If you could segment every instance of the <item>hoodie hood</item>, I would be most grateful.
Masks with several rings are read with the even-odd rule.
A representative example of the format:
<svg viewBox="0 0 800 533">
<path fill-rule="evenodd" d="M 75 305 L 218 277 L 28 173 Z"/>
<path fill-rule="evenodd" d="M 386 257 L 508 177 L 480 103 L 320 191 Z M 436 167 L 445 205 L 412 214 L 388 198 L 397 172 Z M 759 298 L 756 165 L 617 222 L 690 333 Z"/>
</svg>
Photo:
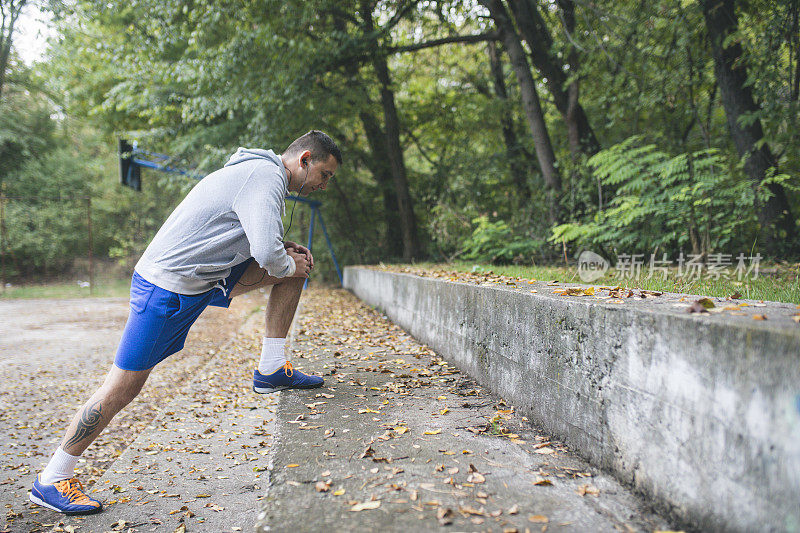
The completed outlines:
<svg viewBox="0 0 800 533">
<path fill-rule="evenodd" d="M 230 156 L 229 160 L 225 163 L 224 167 L 229 167 L 246 161 L 257 160 L 262 160 L 269 161 L 276 165 L 280 170 L 284 180 L 284 197 L 288 192 L 288 176 L 286 170 L 280 157 L 271 150 L 257 149 L 252 149 L 239 147 L 235 153 Z M 283 214 L 286 215 L 285 200 L 282 205 Z"/>
<path fill-rule="evenodd" d="M 254 149 L 239 147 L 237 151 L 233 154 L 231 156 L 224 166 L 227 167 L 246 161 L 257 159 L 266 160 L 270 161 L 277 165 L 286 179 L 286 173 L 285 168 L 279 156 L 275 154 L 272 150 Z"/>
</svg>

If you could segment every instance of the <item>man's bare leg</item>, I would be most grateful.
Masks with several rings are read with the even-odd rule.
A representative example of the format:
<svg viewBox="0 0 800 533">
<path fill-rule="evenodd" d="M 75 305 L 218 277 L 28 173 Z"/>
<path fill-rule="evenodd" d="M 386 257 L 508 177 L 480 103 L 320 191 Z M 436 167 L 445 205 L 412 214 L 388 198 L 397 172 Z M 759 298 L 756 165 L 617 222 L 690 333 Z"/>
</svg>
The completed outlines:
<svg viewBox="0 0 800 533">
<path fill-rule="evenodd" d="M 103 384 L 84 405 L 74 417 L 61 442 L 44 471 L 38 476 L 31 489 L 30 500 L 35 503 L 68 514 L 90 514 L 102 510 L 102 503 L 83 494 L 81 483 L 75 479 L 74 470 L 79 457 L 96 438 L 118 412 L 137 396 L 150 373 L 150 370 L 138 371 L 123 370 L 113 365 Z"/>
<path fill-rule="evenodd" d="M 262 354 L 254 380 L 254 390 L 259 393 L 267 393 L 288 388 L 313 388 L 321 386 L 324 382 L 321 378 L 307 375 L 293 369 L 287 362 L 284 354 L 286 338 L 295 314 L 305 280 L 301 277 L 279 278 L 269 277 L 261 267 L 254 263 L 247 269 L 231 292 L 231 298 L 260 287 L 272 285 L 266 312 L 266 336 L 263 340 Z"/>
<path fill-rule="evenodd" d="M 232 298 L 253 290 L 267 286 L 272 286 L 266 312 L 266 337 L 286 338 L 297 308 L 305 279 L 300 277 L 278 278 L 270 276 L 256 263 L 252 263 L 243 274 L 231 293 Z"/>
<path fill-rule="evenodd" d="M 131 402 L 140 392 L 149 375 L 152 370 L 134 371 L 124 370 L 113 365 L 103 384 L 91 397 L 74 417 L 59 447 L 69 454 L 75 456 L 81 455 L 103 430 L 117 413 Z"/>
</svg>

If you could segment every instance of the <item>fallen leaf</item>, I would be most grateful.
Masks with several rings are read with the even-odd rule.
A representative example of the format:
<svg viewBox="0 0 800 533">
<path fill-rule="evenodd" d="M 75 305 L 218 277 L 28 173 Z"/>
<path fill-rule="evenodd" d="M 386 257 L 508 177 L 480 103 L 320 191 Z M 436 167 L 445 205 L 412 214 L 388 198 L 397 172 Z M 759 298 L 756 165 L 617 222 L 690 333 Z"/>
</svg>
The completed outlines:
<svg viewBox="0 0 800 533">
<path fill-rule="evenodd" d="M 485 516 L 486 514 L 483 508 L 479 509 L 476 509 L 468 505 L 464 505 L 459 507 L 459 511 L 466 516 L 467 515 L 472 515 Z"/>
<path fill-rule="evenodd" d="M 513 506 L 508 509 L 507 513 L 510 515 L 514 515 L 518 513 L 519 511 L 519 506 L 516 504 L 513 505 Z"/>
<path fill-rule="evenodd" d="M 437 429 L 435 430 L 429 430 L 422 433 L 425 435 L 436 435 L 441 433 L 441 429 Z"/>
<path fill-rule="evenodd" d="M 549 522 L 549 518 L 543 515 L 530 515 L 528 519 L 530 522 L 535 523 L 541 523 L 545 524 Z"/>
<path fill-rule="evenodd" d="M 485 477 L 481 474 L 477 472 L 474 472 L 468 476 L 467 481 L 470 483 L 484 483 L 485 481 Z"/>
<path fill-rule="evenodd" d="M 453 511 L 449 508 L 445 508 L 439 507 L 437 510 L 437 518 L 440 525 L 447 525 L 452 524 Z"/>
<path fill-rule="evenodd" d="M 536 481 L 532 484 L 539 486 L 545 486 L 552 485 L 552 481 L 549 479 L 537 476 L 537 477 Z"/>
<path fill-rule="evenodd" d="M 358 503 L 349 509 L 352 512 L 357 512 L 365 510 L 370 510 L 379 508 L 382 503 L 378 500 L 365 501 L 367 502 Z"/>
<path fill-rule="evenodd" d="M 764 321 L 762 320 L 767 320 L 767 316 L 762 314 L 756 314 L 751 317 L 755 320 L 759 320 Z"/>
<path fill-rule="evenodd" d="M 581 496 L 588 494 L 595 496 L 599 496 L 599 489 L 592 485 L 588 484 L 584 484 L 577 489 L 575 492 Z"/>
<path fill-rule="evenodd" d="M 329 490 L 330 486 L 330 482 L 329 481 L 327 482 L 319 481 L 315 484 L 315 488 L 317 492 L 326 492 Z"/>
</svg>

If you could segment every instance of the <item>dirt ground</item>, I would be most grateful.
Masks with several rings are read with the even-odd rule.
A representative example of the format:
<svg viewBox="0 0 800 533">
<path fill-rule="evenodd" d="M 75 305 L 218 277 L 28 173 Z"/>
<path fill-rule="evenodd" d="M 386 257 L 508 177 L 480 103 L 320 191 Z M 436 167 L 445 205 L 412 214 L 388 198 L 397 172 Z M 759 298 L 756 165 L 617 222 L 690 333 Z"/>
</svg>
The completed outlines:
<svg viewBox="0 0 800 533">
<path fill-rule="evenodd" d="M 5 378 L 0 383 L 0 500 L 7 515 L 21 511 L 34 477 L 44 466 L 55 449 L 73 415 L 99 385 L 110 367 L 128 315 L 128 299 L 116 298 L 67 300 L 22 300 L 0 301 L 0 360 Z M 212 307 L 207 309 L 190 332 L 184 350 L 170 357 L 153 371 L 141 394 L 118 415 L 82 457 L 77 470 L 85 486 L 90 486 L 150 422 L 159 408 L 176 392 L 190 383 L 195 372 L 224 344 L 233 337 L 247 316 L 261 308 L 267 300 L 264 293 L 255 292 L 236 299 L 229 310 Z"/>
</svg>

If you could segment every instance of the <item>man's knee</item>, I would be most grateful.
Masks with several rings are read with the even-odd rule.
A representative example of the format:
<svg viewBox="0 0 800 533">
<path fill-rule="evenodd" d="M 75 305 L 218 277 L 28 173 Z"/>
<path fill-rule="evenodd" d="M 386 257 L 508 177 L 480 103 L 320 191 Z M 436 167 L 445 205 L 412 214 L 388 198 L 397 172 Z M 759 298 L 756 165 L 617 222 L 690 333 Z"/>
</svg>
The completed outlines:
<svg viewBox="0 0 800 533">
<path fill-rule="evenodd" d="M 100 390 L 100 394 L 109 409 L 116 411 L 123 408 L 136 398 L 141 391 L 151 370 L 141 371 L 130 371 L 119 369 L 115 365 Z"/>
<path fill-rule="evenodd" d="M 282 284 L 286 284 L 290 286 L 296 287 L 301 290 L 307 278 L 297 277 L 288 277 L 283 279 L 281 282 Z"/>
<path fill-rule="evenodd" d="M 100 393 L 101 399 L 101 403 L 108 411 L 116 412 L 122 409 L 135 399 L 141 390 L 141 386 L 137 387 L 124 386 L 121 384 L 112 384 L 110 385 L 104 385 L 101 389 Z"/>
</svg>

